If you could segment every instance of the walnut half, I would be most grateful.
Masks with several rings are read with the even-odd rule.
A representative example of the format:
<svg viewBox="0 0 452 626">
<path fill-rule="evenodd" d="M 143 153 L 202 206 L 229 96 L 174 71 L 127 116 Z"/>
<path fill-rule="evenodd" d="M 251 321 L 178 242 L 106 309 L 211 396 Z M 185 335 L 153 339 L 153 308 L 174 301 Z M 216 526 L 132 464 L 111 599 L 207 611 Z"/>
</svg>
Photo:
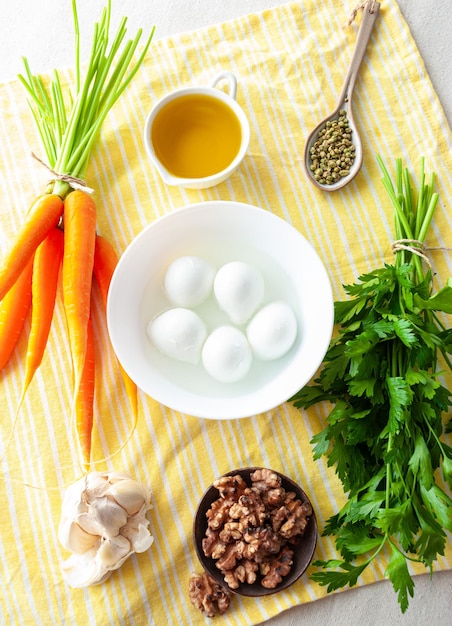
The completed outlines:
<svg viewBox="0 0 452 626">
<path fill-rule="evenodd" d="M 217 583 L 214 579 L 204 572 L 203 574 L 192 573 L 189 580 L 189 596 L 192 603 L 196 608 L 205 613 L 207 617 L 215 617 L 216 615 L 225 613 L 229 606 L 231 595 L 227 590 Z"/>
<path fill-rule="evenodd" d="M 261 564 L 260 571 L 264 576 L 261 581 L 262 586 L 270 589 L 274 589 L 290 571 L 293 563 L 293 551 L 287 546 L 285 546 L 278 555 Z"/>
</svg>

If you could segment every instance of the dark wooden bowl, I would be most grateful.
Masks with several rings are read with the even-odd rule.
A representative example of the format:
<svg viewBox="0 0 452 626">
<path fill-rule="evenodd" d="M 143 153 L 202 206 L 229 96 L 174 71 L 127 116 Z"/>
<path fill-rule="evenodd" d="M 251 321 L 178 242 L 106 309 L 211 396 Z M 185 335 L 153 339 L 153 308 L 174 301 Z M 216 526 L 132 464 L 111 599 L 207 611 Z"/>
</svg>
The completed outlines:
<svg viewBox="0 0 452 626">
<path fill-rule="evenodd" d="M 307 569 L 312 560 L 317 541 L 317 525 L 314 510 L 310 517 L 303 536 L 298 544 L 290 547 L 294 551 L 292 568 L 288 575 L 284 577 L 280 584 L 272 589 L 267 589 L 261 585 L 259 576 L 253 584 L 241 583 L 237 589 L 230 589 L 216 565 L 214 559 L 205 555 L 202 548 L 202 542 L 207 529 L 207 519 L 206 514 L 211 506 L 212 502 L 219 498 L 219 492 L 212 484 L 202 496 L 195 515 L 193 527 L 193 534 L 195 549 L 198 557 L 206 572 L 217 582 L 231 592 L 245 596 L 258 597 L 273 594 L 292 585 Z M 302 502 L 310 501 L 304 491 L 293 481 L 279 472 L 274 472 L 281 477 L 282 485 L 286 491 L 293 491 Z M 248 467 L 231 471 L 224 475 L 240 475 L 247 484 L 251 485 L 250 474 L 260 467 Z"/>
</svg>

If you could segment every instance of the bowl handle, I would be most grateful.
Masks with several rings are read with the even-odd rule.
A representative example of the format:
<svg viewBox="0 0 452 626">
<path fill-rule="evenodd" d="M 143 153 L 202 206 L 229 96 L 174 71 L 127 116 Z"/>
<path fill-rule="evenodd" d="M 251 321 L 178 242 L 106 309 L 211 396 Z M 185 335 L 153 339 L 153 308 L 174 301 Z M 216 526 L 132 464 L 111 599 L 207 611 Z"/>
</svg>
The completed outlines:
<svg viewBox="0 0 452 626">
<path fill-rule="evenodd" d="M 237 80 L 234 74 L 228 71 L 224 71 L 216 76 L 214 80 L 208 85 L 213 88 L 217 86 L 217 85 L 221 80 L 225 80 L 228 82 L 228 86 L 229 90 L 228 93 L 231 98 L 236 99 L 237 89 Z"/>
</svg>

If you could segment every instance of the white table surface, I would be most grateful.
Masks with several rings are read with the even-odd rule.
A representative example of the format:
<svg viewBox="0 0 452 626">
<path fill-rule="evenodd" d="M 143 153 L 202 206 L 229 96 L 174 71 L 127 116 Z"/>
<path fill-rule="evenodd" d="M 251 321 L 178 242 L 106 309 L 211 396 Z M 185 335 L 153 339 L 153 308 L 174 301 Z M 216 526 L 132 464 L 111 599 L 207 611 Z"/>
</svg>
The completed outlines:
<svg viewBox="0 0 452 626">
<path fill-rule="evenodd" d="M 434 575 L 432 580 L 426 575 L 415 577 L 415 595 L 407 612 L 402 616 L 392 586 L 386 581 L 336 594 L 304 606 L 296 607 L 267 622 L 271 626 L 294 626 L 302 623 L 311 626 L 399 626 L 452 626 L 452 572 L 442 572 Z M 73 46 L 71 0 L 0 0 L 0 83 L 10 80 L 23 70 L 22 57 L 27 57 L 34 72 L 44 72 L 57 67 L 73 66 Z M 214 24 L 245 14 L 283 4 L 288 0 L 113 0 L 113 27 L 115 23 L 114 17 L 128 16 L 128 23 L 131 33 L 141 26 L 146 33 L 155 24 L 157 38 Z M 449 122 L 452 127 L 452 0 L 397 0 L 409 26 Z M 93 21 L 97 18 L 104 4 L 104 0 L 77 0 L 81 31 L 90 39 Z M 358 4 L 358 0 L 345 0 L 344 16 Z M 380 0 L 383 7 L 386 0 Z"/>
</svg>

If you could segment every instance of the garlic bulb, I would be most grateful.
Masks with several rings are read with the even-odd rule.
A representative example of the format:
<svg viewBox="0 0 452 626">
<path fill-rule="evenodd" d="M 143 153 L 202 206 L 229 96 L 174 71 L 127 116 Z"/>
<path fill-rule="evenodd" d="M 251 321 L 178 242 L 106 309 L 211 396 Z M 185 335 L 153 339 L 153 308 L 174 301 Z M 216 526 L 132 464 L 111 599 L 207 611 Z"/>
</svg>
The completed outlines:
<svg viewBox="0 0 452 626">
<path fill-rule="evenodd" d="M 102 473 L 98 472 L 91 472 L 69 486 L 63 497 L 61 518 L 58 530 L 58 538 L 62 546 L 73 554 L 62 565 L 63 577 L 70 586 L 80 588 L 104 582 L 114 570 L 118 569 L 131 554 L 146 551 L 153 543 L 146 514 L 151 507 L 149 490 L 128 476 L 115 472 Z"/>
</svg>

